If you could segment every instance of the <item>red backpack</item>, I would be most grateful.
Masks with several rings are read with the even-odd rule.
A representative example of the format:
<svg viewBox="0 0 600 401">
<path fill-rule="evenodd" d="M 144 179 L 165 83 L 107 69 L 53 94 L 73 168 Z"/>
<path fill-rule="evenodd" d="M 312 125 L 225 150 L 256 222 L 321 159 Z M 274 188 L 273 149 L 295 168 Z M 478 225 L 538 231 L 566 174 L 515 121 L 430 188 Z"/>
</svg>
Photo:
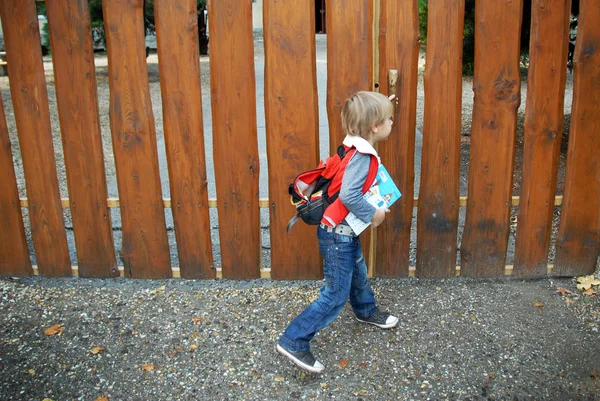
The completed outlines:
<svg viewBox="0 0 600 401">
<path fill-rule="evenodd" d="M 290 185 L 288 191 L 291 196 L 291 203 L 296 206 L 296 213 L 288 223 L 287 228 L 288 236 L 290 229 L 295 222 L 301 219 L 306 223 L 310 225 L 318 225 L 321 221 L 326 208 L 338 198 L 341 187 L 342 179 L 342 174 L 337 173 L 346 169 L 340 168 L 349 162 L 356 149 L 355 147 L 350 148 L 340 145 L 337 150 L 336 154 L 327 158 L 325 162 L 321 161 L 316 169 L 304 172 L 298 175 Z"/>
</svg>

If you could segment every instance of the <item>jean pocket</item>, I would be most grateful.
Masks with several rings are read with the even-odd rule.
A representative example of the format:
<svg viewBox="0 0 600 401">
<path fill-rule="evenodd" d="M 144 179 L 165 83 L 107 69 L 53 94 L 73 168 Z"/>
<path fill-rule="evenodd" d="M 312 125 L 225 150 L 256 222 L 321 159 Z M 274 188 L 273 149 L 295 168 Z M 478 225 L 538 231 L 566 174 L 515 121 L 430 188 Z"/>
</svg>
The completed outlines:
<svg viewBox="0 0 600 401">
<path fill-rule="evenodd" d="M 349 236 L 340 234 L 335 234 L 334 241 L 337 244 L 350 244 L 354 241 L 354 237 Z"/>
</svg>

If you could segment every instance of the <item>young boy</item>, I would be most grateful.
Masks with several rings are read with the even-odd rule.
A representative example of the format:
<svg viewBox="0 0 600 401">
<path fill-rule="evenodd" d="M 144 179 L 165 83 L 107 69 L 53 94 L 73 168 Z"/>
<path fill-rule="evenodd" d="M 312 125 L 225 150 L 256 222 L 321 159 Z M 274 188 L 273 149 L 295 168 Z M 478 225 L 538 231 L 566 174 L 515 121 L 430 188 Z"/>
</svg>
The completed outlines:
<svg viewBox="0 0 600 401">
<path fill-rule="evenodd" d="M 379 93 L 362 91 L 355 94 L 346 101 L 341 114 L 343 128 L 346 134 L 343 144 L 347 152 L 345 158 L 350 158 L 346 166 L 337 174 L 343 174 L 341 188 L 338 199 L 327 208 L 317 232 L 320 251 L 324 260 L 324 272 L 326 283 L 321 289 L 319 298 L 312 303 L 297 317 L 291 322 L 277 344 L 277 350 L 297 365 L 310 372 L 319 373 L 324 369 L 324 365 L 315 359 L 310 350 L 310 341 L 318 331 L 328 326 L 341 312 L 348 298 L 358 321 L 384 328 L 394 327 L 398 322 L 398 318 L 377 309 L 373 291 L 367 279 L 367 269 L 358 237 L 346 223 L 345 218 L 350 211 L 364 222 L 371 222 L 374 227 L 381 224 L 389 210 L 385 208 L 375 208 L 364 199 L 363 194 L 374 182 L 379 164 L 379 158 L 374 148 L 376 143 L 387 139 L 391 132 L 393 109 L 391 99 Z"/>
</svg>

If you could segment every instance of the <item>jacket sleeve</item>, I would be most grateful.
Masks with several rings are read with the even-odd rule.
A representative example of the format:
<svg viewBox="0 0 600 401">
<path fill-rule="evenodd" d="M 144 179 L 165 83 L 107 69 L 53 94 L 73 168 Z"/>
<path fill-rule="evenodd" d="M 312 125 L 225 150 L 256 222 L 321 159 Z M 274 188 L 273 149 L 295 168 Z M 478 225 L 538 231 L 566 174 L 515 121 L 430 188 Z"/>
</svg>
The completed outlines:
<svg viewBox="0 0 600 401">
<path fill-rule="evenodd" d="M 363 188 L 368 175 L 371 162 L 371 155 L 356 152 L 346 167 L 343 178 L 339 197 L 341 201 L 348 209 L 352 213 L 365 223 L 370 222 L 377 209 L 364 199 L 363 192 Z"/>
</svg>

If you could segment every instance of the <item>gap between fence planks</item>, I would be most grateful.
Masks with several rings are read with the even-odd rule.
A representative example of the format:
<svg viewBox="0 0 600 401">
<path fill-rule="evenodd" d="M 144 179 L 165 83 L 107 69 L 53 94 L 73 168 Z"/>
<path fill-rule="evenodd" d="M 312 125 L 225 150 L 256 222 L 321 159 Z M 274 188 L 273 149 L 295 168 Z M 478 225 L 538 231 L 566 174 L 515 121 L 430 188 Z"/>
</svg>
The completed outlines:
<svg viewBox="0 0 600 401">
<path fill-rule="evenodd" d="M 210 71 L 212 119 L 221 123 L 213 125 L 213 147 L 220 230 L 219 229 L 223 273 L 223 277 L 235 279 L 250 279 L 260 277 L 259 267 L 261 262 L 260 241 L 260 220 L 258 204 L 259 190 L 259 166 L 256 114 L 256 92 L 251 1 L 220 0 L 212 3 L 208 9 L 209 17 L 211 50 Z"/>
<path fill-rule="evenodd" d="M 319 279 L 323 277 L 322 264 L 314 228 L 302 223 L 294 225 L 288 236 L 286 226 L 290 216 L 290 197 L 285 190 L 299 172 L 315 169 L 319 161 L 319 131 L 316 70 L 316 54 L 314 10 L 314 1 L 278 2 L 274 0 L 265 0 L 263 5 L 264 23 L 265 71 L 265 103 L 267 154 L 269 165 L 276 166 L 277 172 L 268 175 L 269 193 L 271 261 L 271 277 L 275 279 Z M 296 78 L 290 83 L 291 75 Z"/>
<path fill-rule="evenodd" d="M 61 205 L 49 114 L 48 97 L 42 61 L 38 20 L 34 2 L 18 0 L 1 0 L 0 5 L 0 17 L 3 23 L 3 29 L 7 55 L 11 92 L 25 176 L 27 195 L 31 201 L 29 211 L 32 239 L 41 275 L 51 277 L 71 277 L 71 266 Z"/>
<path fill-rule="evenodd" d="M 517 112 L 520 102 L 520 37 L 523 0 L 509 2 L 491 1 L 478 3 L 475 12 L 475 41 L 477 45 L 475 51 L 475 69 L 473 81 L 474 96 L 469 171 L 468 192 L 469 200 L 461 246 L 461 263 L 465 276 L 481 278 L 503 276 L 510 226 L 510 203 L 512 191 Z"/>
<path fill-rule="evenodd" d="M 417 2 L 413 0 L 394 1 L 382 0 L 379 36 L 379 65 L 380 91 L 387 95 L 396 94 L 394 122 L 391 135 L 386 141 L 379 144 L 379 153 L 383 164 L 394 179 L 403 196 L 394 207 L 393 211 L 387 215 L 382 225 L 376 228 L 377 238 L 376 245 L 375 275 L 379 277 L 407 277 L 409 273 L 410 234 L 413 210 L 414 190 L 414 163 L 418 69 L 418 57 L 420 45 Z M 397 80 L 394 84 L 391 79 L 389 73 L 395 69 Z"/>
<path fill-rule="evenodd" d="M 595 0 L 581 0 L 578 33 L 574 58 L 574 98 L 571 119 L 571 127 L 567 159 L 564 202 L 556 245 L 556 270 L 560 276 L 569 276 L 593 273 L 600 250 L 600 69 L 600 8 Z"/>
<path fill-rule="evenodd" d="M 102 4 L 106 31 L 110 96 L 110 120 L 121 212 L 123 232 L 122 256 L 125 266 L 125 276 L 136 278 L 166 278 L 171 277 L 169 244 L 166 230 L 164 208 L 160 207 L 162 196 L 159 173 L 155 124 L 151 103 L 146 62 L 142 0 L 104 0 Z"/>
<path fill-rule="evenodd" d="M 61 2 L 49 1 L 47 5 L 56 93 L 66 170 L 71 206 L 71 211 L 80 277 L 101 278 L 118 276 L 112 232 L 112 224 L 108 209 L 104 201 L 108 195 L 107 190 L 98 106 L 96 80 L 90 18 L 87 0 L 66 0 Z M 69 42 L 69 46 L 60 45 Z"/>
<path fill-rule="evenodd" d="M 453 277 L 456 263 L 456 255 L 458 228 L 460 160 L 461 111 L 462 107 L 462 45 L 464 21 L 464 0 L 442 0 L 428 4 L 428 47 L 424 80 L 425 97 L 421 177 L 419 194 L 420 200 L 417 218 L 417 275 L 422 278 L 434 278 Z"/>
<path fill-rule="evenodd" d="M 532 20 L 530 46 L 530 57 L 524 130 L 523 169 L 523 180 L 520 194 L 522 203 L 519 209 L 514 261 L 515 267 L 513 274 L 522 277 L 540 277 L 545 274 L 550 244 L 554 206 L 552 200 L 556 191 L 558 166 L 564 121 L 564 97 L 565 89 L 571 0 L 534 0 L 532 6 Z"/>
<path fill-rule="evenodd" d="M 159 66 L 165 141 L 167 156 L 173 216 L 179 261 L 182 277 L 192 279 L 215 278 L 211 240 L 204 139 L 202 105 L 201 93 L 197 13 L 195 0 L 186 0 L 181 2 L 159 1 L 155 3 L 155 12 Z"/>
</svg>

